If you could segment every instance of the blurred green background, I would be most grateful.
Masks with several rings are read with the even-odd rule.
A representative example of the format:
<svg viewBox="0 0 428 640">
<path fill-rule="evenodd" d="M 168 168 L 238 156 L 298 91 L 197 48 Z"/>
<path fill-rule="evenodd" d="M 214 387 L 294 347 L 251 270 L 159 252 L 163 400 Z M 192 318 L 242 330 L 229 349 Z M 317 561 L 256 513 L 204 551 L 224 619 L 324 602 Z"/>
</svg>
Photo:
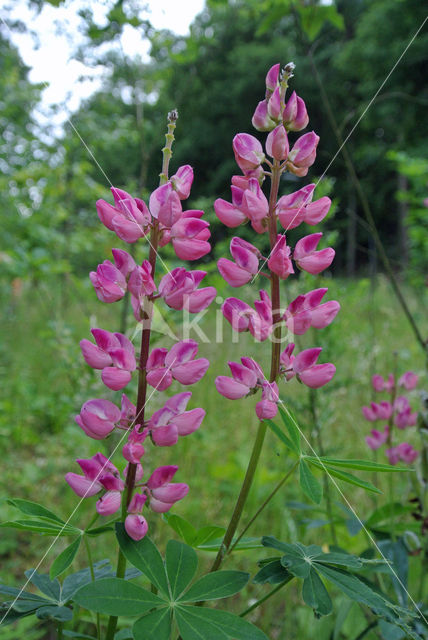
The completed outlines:
<svg viewBox="0 0 428 640">
<path fill-rule="evenodd" d="M 299 276 L 281 284 L 284 302 L 317 286 L 329 286 L 328 299 L 339 299 L 342 309 L 334 324 L 321 332 L 309 333 L 297 341 L 300 348 L 322 345 L 324 361 L 334 361 L 338 371 L 332 383 L 315 395 L 293 380 L 282 391 L 317 452 L 321 430 L 324 452 L 342 458 L 372 457 L 364 441 L 370 426 L 362 419 L 361 406 L 373 398 L 369 379 L 374 372 L 386 375 L 394 368 L 395 351 L 400 372 L 412 369 L 421 375 L 421 390 L 426 359 L 384 273 L 360 197 L 365 196 L 393 270 L 422 336 L 426 336 L 426 298 L 428 162 L 426 129 L 428 33 L 425 25 L 346 144 L 348 159 L 338 152 L 340 138 L 345 139 L 425 18 L 426 7 L 418 0 L 344 0 L 334 3 L 275 0 L 208 0 L 204 11 L 195 18 L 187 36 L 177 36 L 172 29 L 157 31 L 141 13 L 141 3 L 106 0 L 107 25 L 98 25 L 93 3 L 79 4 L 83 22 L 82 42 L 74 53 L 77 60 L 102 69 L 102 85 L 70 116 L 73 124 L 113 184 L 145 199 L 157 184 L 167 112 L 177 106 L 179 115 L 171 169 L 191 163 L 196 173 L 188 208 L 203 208 L 212 227 L 213 252 L 199 264 L 223 298 L 233 294 L 217 274 L 215 259 L 226 254 L 233 232 L 217 222 L 212 205 L 217 197 L 229 198 L 230 175 L 237 172 L 230 142 L 237 131 L 253 133 L 250 120 L 256 103 L 264 97 L 264 73 L 276 62 L 294 61 L 297 69 L 291 85 L 306 101 L 312 128 L 321 136 L 318 155 L 306 181 L 282 180 L 281 195 L 326 175 L 317 189 L 317 197 L 329 194 L 334 205 L 321 230 L 336 251 L 334 266 L 322 277 Z M 67 470 L 79 471 L 73 459 L 113 450 L 115 442 L 90 442 L 73 421 L 83 402 L 92 396 L 115 398 L 83 362 L 78 342 L 95 326 L 132 335 L 136 324 L 123 303 L 104 305 L 97 300 L 86 275 L 123 243 L 99 223 L 94 205 L 97 198 L 111 199 L 108 182 L 68 122 L 59 130 L 41 122 L 35 115 L 44 87 L 33 83 L 4 23 L 0 25 L 0 118 L 3 136 L 0 145 L 1 236 L 0 263 L 1 327 L 0 445 L 2 453 L 1 496 L 13 495 L 55 506 L 66 519 L 78 501 L 63 479 Z M 179 480 L 191 484 L 190 495 L 174 510 L 198 525 L 227 523 L 247 462 L 257 424 L 253 400 L 231 402 L 216 394 L 214 376 L 227 374 L 225 361 L 249 354 L 265 365 L 269 360 L 268 347 L 241 335 L 235 344 L 215 305 L 199 324 L 212 341 L 200 344 L 200 354 L 212 362 L 206 377 L 194 387 L 191 407 L 202 406 L 208 411 L 202 429 L 170 450 L 156 450 L 154 465 L 175 461 L 180 465 Z M 298 512 L 287 503 L 303 499 L 296 481 L 275 498 L 250 533 L 323 544 L 331 540 L 325 512 Z M 320 638 L 332 638 L 337 613 L 318 622 L 302 603 L 298 587 L 290 585 L 284 599 L 272 600 L 255 612 L 253 620 L 275 639 Z M 50 540 L 2 529 L 0 581 L 21 585 L 24 570 L 34 565 L 47 549 Z M 249 518 L 290 464 L 278 442 L 269 435 L 246 513 Z M 119 42 L 127 28 L 137 29 L 150 43 L 150 60 L 124 55 Z M 0 638 L 49 638 L 50 629 L 33 621 L 0 632 Z M 338 544 L 358 554 L 368 546 L 363 533 L 351 536 L 342 518 L 337 528 Z M 335 638 L 355 638 L 367 622 L 356 605 Z M 344 485 L 341 490 L 360 515 L 374 507 L 374 498 Z M 149 526 L 161 548 L 173 531 L 158 517 L 152 517 Z M 397 499 L 404 501 L 415 494 L 410 475 L 396 480 Z M 265 592 L 253 584 L 231 606 L 238 610 Z M 94 502 L 87 500 L 72 519 L 83 524 L 91 517 Z M 115 557 L 108 535 L 97 545 L 96 558 Z M 254 553 L 240 552 L 237 565 L 255 572 Z M 346 500 L 332 487 L 333 508 L 339 520 Z M 8 21 L 7 6 L 3 16 L 12 32 L 32 28 L 19 20 Z M 164 321 L 180 331 L 180 314 L 168 309 Z M 420 579 L 418 557 L 411 558 L 410 586 Z M 27 0 L 34 12 L 62 1 Z M 41 568 L 46 570 L 63 545 L 60 540 Z M 224 343 L 212 342 L 219 322 L 224 327 Z M 248 286 L 236 295 L 250 301 L 257 295 Z M 0 506 L 2 520 L 15 514 L 5 501 Z M 165 250 L 167 268 L 179 266 L 171 251 Z M 415 429 L 405 436 L 418 448 L 418 436 Z M 155 393 L 150 404 L 153 410 L 160 406 L 161 396 Z M 293 245 L 302 232 L 297 229 L 288 234 Z M 146 257 L 143 242 L 138 248 L 138 260 Z M 413 392 L 412 405 L 419 408 L 419 393 Z M 386 490 L 386 479 L 376 478 L 377 485 Z M 128 397 L 135 398 L 135 385 L 127 388 Z M 255 241 L 249 228 L 242 235 Z M 152 452 L 144 459 L 150 468 Z"/>
</svg>

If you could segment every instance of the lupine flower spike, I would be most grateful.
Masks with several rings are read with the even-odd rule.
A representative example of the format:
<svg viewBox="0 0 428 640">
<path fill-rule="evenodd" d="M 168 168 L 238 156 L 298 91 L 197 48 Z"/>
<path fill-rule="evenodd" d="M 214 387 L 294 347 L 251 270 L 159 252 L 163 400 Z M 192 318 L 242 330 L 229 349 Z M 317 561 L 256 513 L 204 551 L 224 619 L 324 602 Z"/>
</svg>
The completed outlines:
<svg viewBox="0 0 428 640">
<path fill-rule="evenodd" d="M 100 516 L 111 516 L 123 508 L 125 529 L 131 538 L 139 541 L 147 534 L 149 523 L 144 514 L 148 506 L 154 513 L 165 513 L 188 494 L 188 484 L 171 482 L 179 467 L 171 465 L 157 468 L 148 476 L 140 463 L 148 446 L 174 446 L 179 438 L 189 435 L 199 428 L 206 413 L 202 408 L 186 408 L 193 394 L 189 391 L 176 394 L 167 400 L 161 409 L 146 417 L 146 382 L 158 392 L 163 392 L 175 382 L 187 387 L 196 383 L 204 376 L 209 366 L 207 358 L 198 357 L 198 344 L 193 340 L 182 340 L 169 348 L 159 347 L 150 350 L 150 331 L 151 315 L 147 312 L 157 298 L 171 308 L 195 313 L 205 309 L 217 295 L 214 287 L 199 287 L 207 272 L 178 267 L 156 282 L 155 276 L 157 249 L 170 243 L 178 258 L 186 261 L 199 259 L 210 251 L 209 223 L 203 219 L 203 210 L 183 210 L 182 201 L 188 198 L 193 180 L 193 169 L 188 165 L 181 166 L 169 180 L 168 168 L 177 112 L 169 114 L 167 141 L 164 152 L 160 186 L 151 194 L 148 204 L 118 188 L 112 188 L 113 204 L 100 199 L 96 205 L 99 218 L 106 228 L 115 233 L 124 242 L 133 243 L 150 236 L 150 255 L 139 264 L 124 249 L 112 249 L 113 262 L 106 260 L 89 276 L 100 301 L 111 303 L 121 300 L 128 290 L 135 318 L 142 323 L 142 341 L 138 362 L 135 348 L 127 336 L 98 328 L 91 329 L 93 340 L 83 339 L 80 344 L 84 360 L 92 368 L 101 371 L 101 380 L 109 390 L 117 391 L 125 388 L 136 374 L 141 378 L 136 406 L 123 393 L 120 408 L 110 400 L 101 398 L 85 401 L 75 421 L 89 437 L 99 440 L 107 437 L 114 431 L 121 433 L 124 440 L 122 454 L 126 465 L 121 478 L 118 468 L 99 452 L 89 459 L 77 459 L 84 475 L 68 472 L 65 479 L 77 495 L 84 498 L 97 496 L 96 510 Z M 245 259 L 245 248 L 244 244 L 236 249 L 237 268 L 245 272 L 246 266 L 256 272 L 258 259 L 254 254 L 252 266 Z M 252 166 L 251 149 L 242 152 L 247 158 L 245 166 Z"/>
</svg>

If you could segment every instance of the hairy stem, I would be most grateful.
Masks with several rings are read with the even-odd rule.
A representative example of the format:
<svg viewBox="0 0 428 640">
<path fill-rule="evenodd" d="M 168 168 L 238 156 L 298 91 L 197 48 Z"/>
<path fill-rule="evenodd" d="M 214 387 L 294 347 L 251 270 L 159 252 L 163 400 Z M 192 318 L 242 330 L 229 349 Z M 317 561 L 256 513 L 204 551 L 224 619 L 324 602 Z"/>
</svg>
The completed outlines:
<svg viewBox="0 0 428 640">
<path fill-rule="evenodd" d="M 144 314 L 139 363 L 139 370 L 138 389 L 135 424 L 144 424 L 147 390 L 146 367 L 149 354 L 153 302 L 146 298 L 143 312 Z M 174 139 L 174 132 L 178 115 L 176 111 L 168 113 L 168 128 L 165 136 L 166 140 L 165 146 L 162 150 L 163 157 L 162 168 L 160 175 L 160 186 L 167 183 L 168 179 L 169 162 L 172 155 L 172 146 Z M 122 501 L 122 522 L 126 518 L 128 506 L 131 500 L 135 487 L 137 465 L 129 462 L 124 495 Z M 154 279 L 157 256 L 157 250 L 159 242 L 159 228 L 156 220 L 154 220 L 151 228 L 150 241 L 149 261 L 152 269 L 151 274 Z M 126 558 L 119 548 L 116 576 L 120 578 L 124 577 L 126 569 Z M 106 640 L 112 640 L 117 626 L 117 616 L 110 616 L 107 631 Z"/>
<path fill-rule="evenodd" d="M 260 421 L 254 444 L 241 489 L 221 546 L 210 571 L 218 570 L 232 543 L 233 537 L 239 524 L 254 478 L 257 468 L 266 434 L 267 426 L 265 422 Z M 271 359 L 270 382 L 275 381 L 279 373 L 280 359 L 281 323 L 279 279 L 277 274 L 271 273 L 271 295 L 273 315 L 273 323 L 274 329 L 272 343 Z M 269 202 L 268 227 L 271 251 L 275 247 L 277 240 L 277 227 L 275 211 L 281 173 L 281 169 L 278 161 L 274 160 L 272 168 L 272 175 Z"/>
</svg>

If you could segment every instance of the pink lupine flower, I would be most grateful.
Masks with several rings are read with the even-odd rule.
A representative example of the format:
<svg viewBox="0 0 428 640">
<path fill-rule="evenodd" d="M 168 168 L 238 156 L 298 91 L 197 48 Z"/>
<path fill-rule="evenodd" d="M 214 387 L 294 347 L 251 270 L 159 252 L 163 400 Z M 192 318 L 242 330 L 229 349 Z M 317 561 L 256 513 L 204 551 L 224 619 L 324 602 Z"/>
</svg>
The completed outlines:
<svg viewBox="0 0 428 640">
<path fill-rule="evenodd" d="M 288 140 L 287 133 L 283 125 L 279 125 L 274 129 L 270 132 L 267 138 L 265 146 L 267 154 L 271 157 L 279 161 L 283 161 L 288 157 L 289 151 L 289 144 Z"/>
<path fill-rule="evenodd" d="M 193 340 L 184 340 L 174 345 L 169 352 L 164 348 L 158 348 L 153 350 L 148 359 L 146 368 L 147 372 L 147 382 L 152 386 L 162 391 L 169 387 L 174 379 L 178 380 L 181 384 L 186 385 L 193 384 L 199 381 L 205 374 L 209 366 L 209 362 L 206 358 L 195 359 L 198 349 L 198 343 Z"/>
<path fill-rule="evenodd" d="M 187 495 L 189 488 L 187 484 L 181 483 L 171 483 L 170 481 L 174 476 L 179 467 L 170 465 L 160 467 L 153 472 L 146 485 L 150 492 L 150 507 L 154 512 L 163 513 L 167 511 L 172 507 L 174 503 L 182 499 Z"/>
<path fill-rule="evenodd" d="M 238 226 L 247 220 L 246 215 L 235 205 L 226 201 L 220 198 L 215 200 L 214 205 L 214 209 L 217 216 L 222 223 L 229 227 L 233 228 Z"/>
<path fill-rule="evenodd" d="M 390 403 L 386 401 L 379 402 L 381 403 L 376 403 L 372 402 L 369 408 L 368 406 L 362 406 L 362 413 L 366 420 L 370 421 L 385 420 L 389 420 L 392 414 L 392 407 Z"/>
<path fill-rule="evenodd" d="M 270 116 L 268 112 L 268 102 L 266 99 L 259 102 L 254 112 L 252 119 L 252 123 L 255 129 L 262 132 L 270 131 L 276 127 L 277 123 Z"/>
<path fill-rule="evenodd" d="M 109 229 L 115 232 L 118 237 L 128 243 L 134 243 L 140 238 L 145 236 L 150 228 L 151 216 L 146 204 L 138 198 L 134 199 L 125 191 L 112 187 L 112 191 L 115 202 L 115 207 L 103 200 L 98 200 L 96 204 L 98 215 L 102 223 Z"/>
<path fill-rule="evenodd" d="M 232 378 L 225 376 L 218 376 L 215 381 L 215 384 L 218 392 L 225 397 L 231 399 L 236 399 L 244 397 L 251 393 L 260 383 L 259 377 L 254 369 L 247 366 L 243 362 L 242 364 L 228 361 L 228 364 L 232 374 Z"/>
<path fill-rule="evenodd" d="M 405 373 L 399 378 L 398 383 L 399 386 L 403 386 L 408 391 L 412 390 L 417 386 L 418 382 L 418 375 L 410 371 L 408 371 Z"/>
<path fill-rule="evenodd" d="M 254 313 L 254 310 L 246 303 L 235 297 L 229 297 L 223 302 L 221 309 L 224 316 L 230 323 L 234 331 L 240 332 L 249 331 L 249 316 Z"/>
<path fill-rule="evenodd" d="M 90 272 L 89 277 L 95 289 L 97 296 L 102 302 L 111 303 L 118 301 L 124 296 L 127 286 L 126 280 L 120 270 L 109 261 L 105 260 L 102 264 L 98 265 L 96 272 Z"/>
<path fill-rule="evenodd" d="M 295 358 L 293 364 L 293 369 L 300 380 L 302 382 L 308 387 L 316 389 L 328 383 L 334 376 L 336 369 L 334 365 L 330 363 L 322 364 L 316 364 L 318 358 L 322 350 L 321 348 L 311 348 L 300 352 Z"/>
<path fill-rule="evenodd" d="M 276 122 L 280 119 L 281 111 L 281 93 L 280 88 L 281 87 L 277 86 L 269 97 L 267 105 L 267 110 L 270 117 Z"/>
<path fill-rule="evenodd" d="M 267 72 L 265 81 L 266 83 L 266 89 L 269 94 L 273 92 L 279 81 L 280 65 L 281 64 L 277 63 L 271 67 Z"/>
<path fill-rule="evenodd" d="M 132 498 L 128 508 L 128 514 L 125 520 L 125 529 L 130 537 L 134 540 L 137 541 L 141 540 L 147 534 L 148 526 L 146 519 L 141 514 L 142 509 L 147 499 L 146 495 L 136 493 Z"/>
<path fill-rule="evenodd" d="M 384 444 L 387 442 L 389 435 L 389 425 L 385 425 L 383 432 L 375 429 L 371 430 L 371 435 L 365 438 L 367 444 L 372 450 L 376 450 L 380 448 Z"/>
<path fill-rule="evenodd" d="M 165 403 L 164 407 L 154 413 L 150 419 L 148 424 L 153 442 L 159 446 L 172 446 L 178 441 L 178 437 L 188 435 L 199 428 L 206 414 L 204 410 L 200 408 L 186 411 L 187 404 L 192 395 L 191 392 L 182 392 L 172 397 Z"/>
<path fill-rule="evenodd" d="M 211 246 L 207 241 L 210 236 L 209 223 L 196 217 L 183 217 L 172 225 L 170 233 L 173 247 L 177 257 L 183 260 L 196 260 L 207 254 L 211 250 Z"/>
<path fill-rule="evenodd" d="M 66 474 L 65 478 L 67 482 L 76 494 L 80 497 L 90 497 L 98 493 L 103 489 L 103 485 L 100 480 L 107 475 L 118 477 L 119 473 L 116 467 L 100 452 L 88 459 L 76 459 L 84 474 L 83 476 L 70 472 Z"/>
<path fill-rule="evenodd" d="M 394 403 L 394 409 L 396 413 L 394 417 L 394 422 L 397 427 L 401 429 L 404 429 L 409 426 L 415 426 L 417 422 L 417 412 L 413 412 L 409 404 L 407 397 L 403 396 L 398 396 Z"/>
<path fill-rule="evenodd" d="M 238 165 L 243 172 L 251 171 L 255 169 L 264 161 L 265 157 L 261 143 L 253 136 L 244 133 L 240 133 L 235 136 L 233 140 L 233 150 L 235 155 L 235 159 Z"/>
<path fill-rule="evenodd" d="M 321 301 L 328 289 L 326 288 L 320 288 L 299 296 L 290 303 L 284 314 L 287 328 L 293 333 L 297 335 L 302 335 L 311 327 L 322 329 L 329 325 L 334 319 L 340 309 L 340 304 L 336 301 L 331 301 L 321 304 Z"/>
<path fill-rule="evenodd" d="M 312 131 L 298 138 L 290 152 L 288 158 L 287 167 L 288 171 L 300 177 L 304 177 L 308 172 L 308 168 L 312 165 L 315 160 L 316 154 L 316 150 L 319 140 L 319 136 Z"/>
<path fill-rule="evenodd" d="M 188 271 L 182 267 L 178 267 L 170 272 L 161 279 L 158 290 L 168 306 L 176 310 L 186 309 L 191 313 L 197 313 L 208 307 L 216 296 L 216 290 L 213 286 L 200 289 L 197 288 L 202 279 L 206 276 L 207 272 L 198 270 L 194 271 Z"/>
<path fill-rule="evenodd" d="M 383 391 L 391 392 L 394 387 L 395 383 L 393 374 L 389 374 L 388 378 L 386 381 L 381 375 L 375 374 L 372 378 L 372 385 L 374 390 L 378 392 Z"/>
<path fill-rule="evenodd" d="M 331 247 L 318 251 L 316 249 L 323 234 L 320 232 L 305 237 L 299 240 L 296 245 L 293 254 L 293 258 L 300 268 L 314 275 L 319 273 L 330 266 L 334 258 L 335 252 Z"/>
<path fill-rule="evenodd" d="M 293 91 L 282 113 L 282 119 L 287 130 L 292 131 L 299 131 L 303 129 L 307 126 L 309 119 L 305 103 L 302 98 L 301 98 Z"/>
<path fill-rule="evenodd" d="M 149 433 L 148 429 L 140 430 L 140 425 L 136 425 L 133 430 L 129 434 L 127 443 L 123 446 L 122 450 L 122 454 L 127 461 L 133 464 L 138 464 L 145 452 L 144 448 L 143 443 Z"/>
<path fill-rule="evenodd" d="M 97 399 L 87 401 L 83 405 L 80 414 L 75 417 L 76 422 L 85 432 L 89 436 L 95 439 L 103 439 L 112 432 L 120 418 L 120 411 L 113 403 L 107 400 Z"/>
<path fill-rule="evenodd" d="M 227 282 L 233 287 L 238 287 L 248 283 L 258 270 L 259 260 L 261 257 L 259 250 L 253 245 L 246 241 L 238 237 L 234 237 L 231 241 L 230 246 L 230 251 L 235 261 L 235 263 L 225 258 L 220 258 L 217 264 L 220 273 L 226 282 Z"/>
<path fill-rule="evenodd" d="M 129 400 L 125 394 L 122 394 L 121 405 L 120 419 L 117 425 L 125 429 L 129 429 L 132 425 L 135 419 L 136 415 L 136 406 Z"/>
<path fill-rule="evenodd" d="M 114 260 L 115 265 L 122 274 L 126 280 L 127 280 L 136 267 L 136 264 L 132 256 L 126 251 L 121 249 L 113 248 L 112 253 Z"/>
<path fill-rule="evenodd" d="M 322 364 L 315 364 L 323 348 L 312 348 L 304 350 L 296 355 L 292 355 L 295 347 L 294 343 L 290 343 L 280 355 L 281 373 L 286 376 L 286 380 L 290 380 L 296 375 L 298 379 L 310 388 L 318 388 L 328 383 L 334 376 L 336 369 L 334 365 L 330 363 Z"/>
<path fill-rule="evenodd" d="M 131 372 L 136 369 L 136 364 L 134 348 L 131 342 L 122 334 L 118 333 L 114 333 L 99 329 L 92 329 L 91 332 L 96 340 L 96 345 L 85 339 L 80 342 L 80 344 L 85 361 L 92 367 L 96 369 L 102 369 L 102 380 L 108 387 L 114 390 L 118 390 L 127 385 L 131 378 Z"/>
<path fill-rule="evenodd" d="M 315 184 L 310 184 L 291 194 L 283 196 L 277 201 L 276 211 L 280 222 L 286 231 L 294 228 L 304 222 L 310 225 L 315 225 L 322 221 L 329 211 L 331 204 L 331 199 L 325 196 L 316 201 L 312 202 L 313 193 L 315 188 Z"/>
<path fill-rule="evenodd" d="M 174 175 L 169 179 L 172 185 L 181 200 L 187 199 L 189 197 L 194 175 L 192 167 L 189 165 L 185 165 L 180 167 Z"/>
<path fill-rule="evenodd" d="M 255 410 L 257 415 L 260 420 L 267 419 L 271 419 L 275 417 L 278 410 L 279 394 L 278 385 L 274 382 L 263 381 L 262 390 L 262 398 L 256 405 Z"/>
<path fill-rule="evenodd" d="M 404 442 L 394 447 L 386 450 L 386 454 L 388 458 L 391 465 L 395 465 L 401 460 L 409 464 L 413 462 L 419 455 L 418 451 L 413 448 L 413 446 L 408 443 Z"/>
<path fill-rule="evenodd" d="M 282 279 L 286 279 L 290 274 L 294 273 L 294 271 L 290 257 L 291 252 L 290 248 L 286 244 L 286 237 L 283 235 L 278 235 L 276 244 L 271 252 L 268 262 L 268 266 L 271 271 L 276 274 Z"/>
<path fill-rule="evenodd" d="M 157 219 L 159 223 L 169 228 L 181 218 L 182 214 L 182 208 L 180 199 L 178 194 L 174 189 L 170 181 L 154 190 L 149 198 L 149 206 L 152 216 Z"/>
<path fill-rule="evenodd" d="M 141 464 L 137 462 L 136 467 L 135 478 L 135 482 L 139 482 L 142 478 L 144 474 L 143 468 Z M 127 476 L 129 468 L 129 463 L 128 463 L 125 468 L 123 472 L 124 477 L 127 478 Z"/>
<path fill-rule="evenodd" d="M 96 510 L 99 515 L 106 516 L 111 515 L 115 513 L 120 509 L 121 505 L 121 491 L 108 491 L 96 502 Z"/>
<path fill-rule="evenodd" d="M 260 300 L 254 301 L 255 311 L 249 317 L 249 330 L 255 339 L 261 342 L 267 339 L 273 330 L 272 304 L 269 295 L 262 289 L 259 293 Z"/>
<path fill-rule="evenodd" d="M 251 178 L 248 182 L 248 188 L 243 191 L 242 196 L 242 202 L 240 207 L 243 212 L 251 222 L 253 229 L 259 234 L 263 233 L 267 230 L 267 226 L 263 224 L 264 220 L 268 214 L 269 208 L 268 200 L 263 192 L 257 179 Z"/>
</svg>

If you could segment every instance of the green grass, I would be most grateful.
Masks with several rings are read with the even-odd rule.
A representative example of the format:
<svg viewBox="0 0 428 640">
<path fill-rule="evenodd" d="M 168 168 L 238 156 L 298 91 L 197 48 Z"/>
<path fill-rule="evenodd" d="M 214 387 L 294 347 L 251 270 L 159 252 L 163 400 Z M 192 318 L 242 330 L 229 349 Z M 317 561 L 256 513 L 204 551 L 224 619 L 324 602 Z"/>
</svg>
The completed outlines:
<svg viewBox="0 0 428 640">
<path fill-rule="evenodd" d="M 73 459 L 113 450 L 114 441 L 98 442 L 86 438 L 72 418 L 89 397 L 120 398 L 120 393 L 106 392 L 99 380 L 99 373 L 90 371 L 83 361 L 78 342 L 89 334 L 90 325 L 118 331 L 121 305 L 101 305 L 86 284 L 70 282 L 67 290 L 26 287 L 20 297 L 13 299 L 7 287 L 2 292 L 3 323 L 0 440 L 2 455 L 1 494 L 31 499 L 53 507 L 66 519 L 79 501 L 62 478 L 68 470 L 79 471 Z M 386 374 L 391 372 L 396 351 L 400 372 L 411 369 L 423 375 L 425 359 L 387 282 L 380 278 L 374 291 L 368 280 L 328 281 L 328 299 L 339 299 L 342 309 L 334 324 L 325 330 L 307 334 L 298 340 L 298 347 L 323 346 L 322 362 L 334 361 L 338 371 L 333 381 L 316 394 L 316 404 L 325 453 L 343 458 L 372 458 L 364 440 L 371 426 L 362 419 L 361 406 L 371 400 L 370 376 L 375 372 Z M 172 448 L 155 449 L 149 446 L 143 462 L 147 472 L 161 464 L 176 463 L 181 467 L 175 479 L 190 484 L 190 495 L 173 510 L 199 527 L 208 524 L 227 525 L 248 460 L 257 425 L 254 408 L 257 398 L 231 402 L 215 392 L 214 377 L 228 373 L 227 360 L 238 360 L 241 355 L 252 355 L 267 369 L 270 343 L 256 344 L 248 334 L 240 334 L 238 343 L 232 343 L 229 326 L 223 321 L 224 343 L 201 343 L 199 353 L 212 363 L 204 380 L 194 386 L 190 408 L 202 405 L 208 413 L 201 429 Z M 301 514 L 287 507 L 287 501 L 303 499 L 296 477 L 272 501 L 248 535 L 272 534 L 279 538 L 324 544 L 331 542 L 328 526 L 313 528 L 300 524 Z M 252 619 L 276 639 L 312 637 L 314 621 L 311 611 L 302 605 L 299 589 L 292 583 L 285 592 L 254 612 Z M 24 570 L 36 564 L 49 545 L 51 539 L 3 530 L 0 540 L 1 565 L 0 580 L 8 584 L 22 584 Z M 291 465 L 286 452 L 272 434 L 268 433 L 255 483 L 242 518 L 244 524 Z M 299 424 L 316 451 L 320 451 L 310 413 L 308 389 L 294 380 L 280 386 L 281 395 L 298 416 Z M 342 493 L 363 517 L 374 504 L 373 496 L 339 482 Z M 163 549 L 168 538 L 175 535 L 158 515 L 149 515 L 150 533 Z M 337 529 L 339 545 L 359 553 L 368 546 L 363 534 L 351 538 L 343 525 Z M 228 605 L 238 612 L 266 592 L 267 588 L 253 585 Z M 256 559 L 267 553 L 239 552 L 228 564 L 256 573 Z M 116 558 L 113 540 L 107 536 L 96 541 L 95 558 Z M 302 291 L 326 284 L 325 278 L 316 285 L 302 280 L 283 287 L 289 301 Z M 406 289 L 406 296 L 419 325 L 423 322 L 423 301 L 416 292 Z M 95 502 L 89 498 L 72 519 L 78 525 L 91 519 Z M 395 479 L 395 490 L 398 500 L 407 500 L 410 479 L 404 474 Z M 214 309 L 200 321 L 200 326 L 209 337 L 215 333 L 217 318 Z M 317 623 L 319 639 L 327 638 L 337 614 Z M 60 540 L 40 568 L 45 572 L 65 544 Z M 155 392 L 149 403 L 151 411 L 159 407 L 164 396 Z M 352 636 L 365 620 L 356 607 Z M 13 509 L 0 503 L 1 520 L 14 515 Z M 165 317 L 168 322 L 179 322 L 178 313 L 169 310 Z M 418 447 L 417 434 L 411 429 L 404 435 Z M 344 503 L 344 499 L 333 485 L 332 500 Z M 201 566 L 208 566 L 212 556 L 201 553 Z M 176 382 L 167 392 L 170 396 L 181 390 Z M 387 490 L 387 479 L 378 478 L 380 489 Z M 135 384 L 129 388 L 129 398 L 135 399 Z M 87 564 L 83 553 L 78 559 L 79 567 Z M 254 297 L 249 290 L 234 295 Z M 113 459 L 121 464 L 119 454 Z M 219 294 L 230 295 L 230 289 Z"/>
</svg>

